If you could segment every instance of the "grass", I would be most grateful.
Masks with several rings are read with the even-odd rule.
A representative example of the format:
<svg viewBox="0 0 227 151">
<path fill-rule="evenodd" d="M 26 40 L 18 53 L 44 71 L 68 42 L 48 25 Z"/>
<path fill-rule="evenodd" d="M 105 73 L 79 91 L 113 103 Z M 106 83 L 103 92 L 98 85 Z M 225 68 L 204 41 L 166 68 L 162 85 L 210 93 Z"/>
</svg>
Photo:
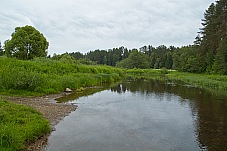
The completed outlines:
<svg viewBox="0 0 227 151">
<path fill-rule="evenodd" d="M 50 132 L 50 126 L 47 120 L 43 119 L 42 114 L 31 108 L 21 105 L 19 105 L 12 103 L 6 101 L 0 100 L 0 150 L 3 151 L 14 151 L 21 150 L 25 149 L 25 145 L 26 143 L 35 141 L 38 138 L 44 134 Z"/>
<path fill-rule="evenodd" d="M 225 75 L 215 75 L 201 74 L 187 73 L 183 72 L 179 72 L 172 70 L 168 70 L 168 72 L 167 73 L 166 69 L 157 70 L 147 69 L 131 69 L 129 70 L 125 70 L 125 72 L 129 75 L 133 76 L 137 76 L 145 78 L 149 78 L 163 80 L 169 79 L 174 80 L 179 80 L 194 86 L 203 88 L 208 89 L 212 91 L 222 91 L 226 92 L 227 90 L 227 76 Z"/>
<path fill-rule="evenodd" d="M 87 65 L 78 64 L 74 63 L 57 61 L 43 58 L 38 58 L 28 61 L 19 60 L 11 58 L 0 57 L 0 94 L 13 96 L 37 96 L 47 94 L 63 92 L 66 88 L 75 89 L 82 89 L 85 87 L 100 85 L 104 83 L 108 83 L 119 80 L 123 77 L 123 73 L 120 69 L 107 66 Z M 50 127 L 48 121 L 44 119 L 40 113 L 28 107 L 11 103 L 9 102 L 0 100 L 0 151 L 16 151 L 25 149 L 25 144 L 28 142 L 33 141 L 44 134 L 50 132 Z"/>
<path fill-rule="evenodd" d="M 48 59 L 36 59 L 32 61 L 27 61 L 19 60 L 11 58 L 0 58 L 0 94 L 9 95 L 17 95 L 24 96 L 39 95 L 62 92 L 65 88 L 76 89 L 82 87 L 98 85 L 102 83 L 107 83 L 119 80 L 123 76 L 123 72 L 120 69 L 107 66 L 89 65 L 84 65 L 72 63 L 67 63 L 59 61 Z"/>
<path fill-rule="evenodd" d="M 227 76 L 213 75 L 199 74 L 185 73 L 163 69 L 159 70 L 145 69 L 125 69 L 123 70 L 107 66 L 95 65 L 85 65 L 67 62 L 56 61 L 49 59 L 37 58 L 31 61 L 26 61 L 9 58 L 0 57 L 0 94 L 8 95 L 31 96 L 63 92 L 65 88 L 76 89 L 81 89 L 84 87 L 94 86 L 112 82 L 117 81 L 126 75 L 146 78 L 150 78 L 162 80 L 170 79 L 183 81 L 192 85 L 216 90 L 227 91 Z M 0 151 L 8 151 L 21 150 L 25 148 L 25 143 L 36 140 L 37 138 L 50 131 L 49 123 L 44 119 L 40 113 L 28 107 L 11 103 L 9 102 L 0 100 Z"/>
<path fill-rule="evenodd" d="M 166 76 L 169 78 L 180 80 L 191 85 L 203 88 L 216 90 L 221 91 L 227 91 L 227 76 L 221 75 L 216 75 L 200 74 L 186 73 L 178 72 L 174 72 Z"/>
</svg>

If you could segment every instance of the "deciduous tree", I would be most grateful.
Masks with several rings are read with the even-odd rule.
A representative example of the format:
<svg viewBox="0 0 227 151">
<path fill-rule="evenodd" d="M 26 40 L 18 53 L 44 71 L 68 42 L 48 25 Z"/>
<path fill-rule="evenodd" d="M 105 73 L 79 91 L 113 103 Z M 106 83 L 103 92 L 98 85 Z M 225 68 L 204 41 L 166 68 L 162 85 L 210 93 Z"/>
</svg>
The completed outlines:
<svg viewBox="0 0 227 151">
<path fill-rule="evenodd" d="M 41 33 L 33 27 L 26 25 L 28 26 L 21 27 L 17 27 L 15 28 L 15 32 L 10 36 L 12 37 L 11 39 L 6 41 L 5 44 L 5 51 L 7 56 L 10 57 L 15 57 L 19 59 L 27 60 L 32 59 L 35 57 L 46 57 L 47 55 L 47 51 L 49 44 L 43 34 Z"/>
<path fill-rule="evenodd" d="M 129 56 L 129 57 L 125 59 L 118 63 L 117 62 L 117 67 L 130 68 L 139 68 L 143 69 L 145 68 L 149 68 L 149 63 L 148 61 L 149 57 L 143 53 L 139 52 L 136 50 L 134 50 Z"/>
</svg>

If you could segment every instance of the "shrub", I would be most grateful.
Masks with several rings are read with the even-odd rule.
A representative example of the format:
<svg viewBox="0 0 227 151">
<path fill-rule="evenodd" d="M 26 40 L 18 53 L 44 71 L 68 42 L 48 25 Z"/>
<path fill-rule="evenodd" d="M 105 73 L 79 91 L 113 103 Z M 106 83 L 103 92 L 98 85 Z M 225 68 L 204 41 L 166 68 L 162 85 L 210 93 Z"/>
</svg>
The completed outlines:
<svg viewBox="0 0 227 151">
<path fill-rule="evenodd" d="M 163 68 L 159 71 L 163 74 L 168 74 L 169 73 L 168 69 L 164 68 Z"/>
<path fill-rule="evenodd" d="M 11 92 L 15 93 L 17 90 L 20 95 L 21 91 L 35 92 L 41 94 L 57 93 L 63 90 L 68 87 L 74 89 L 81 87 L 88 86 L 93 86 L 101 83 L 100 77 L 102 77 L 102 82 L 111 82 L 119 79 L 123 76 L 123 72 L 120 69 L 107 66 L 87 65 L 80 65 L 73 63 L 67 63 L 60 61 L 53 60 L 45 58 L 36 58 L 31 61 L 26 61 L 9 58 L 0 58 L 0 92 L 6 92 L 10 93 Z"/>
</svg>

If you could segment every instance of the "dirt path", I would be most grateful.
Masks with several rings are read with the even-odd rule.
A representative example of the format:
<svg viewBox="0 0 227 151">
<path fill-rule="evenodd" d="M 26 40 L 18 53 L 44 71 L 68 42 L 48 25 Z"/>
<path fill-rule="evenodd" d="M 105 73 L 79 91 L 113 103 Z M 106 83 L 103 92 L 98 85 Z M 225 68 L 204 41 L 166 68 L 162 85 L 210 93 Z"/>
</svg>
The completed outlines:
<svg viewBox="0 0 227 151">
<path fill-rule="evenodd" d="M 42 113 L 45 118 L 49 120 L 50 123 L 53 130 L 54 130 L 54 126 L 62 119 L 70 113 L 75 110 L 76 110 L 77 106 L 68 104 L 61 104 L 55 103 L 54 99 L 61 97 L 65 94 L 63 93 L 61 94 L 54 94 L 41 97 L 8 97 L 4 99 L 7 99 L 9 101 L 20 104 L 26 105 L 31 107 L 34 108 Z M 40 151 L 46 146 L 48 139 L 48 135 L 46 135 L 38 140 L 34 143 L 29 145 L 27 150 L 30 151 Z"/>
</svg>

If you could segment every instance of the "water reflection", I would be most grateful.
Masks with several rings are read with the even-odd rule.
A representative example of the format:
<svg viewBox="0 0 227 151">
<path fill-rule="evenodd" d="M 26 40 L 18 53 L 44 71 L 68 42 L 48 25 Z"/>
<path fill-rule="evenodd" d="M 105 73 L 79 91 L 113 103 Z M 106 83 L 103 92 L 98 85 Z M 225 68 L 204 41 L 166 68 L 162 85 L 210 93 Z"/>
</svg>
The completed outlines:
<svg viewBox="0 0 227 151">
<path fill-rule="evenodd" d="M 180 99 L 181 103 L 187 102 L 190 106 L 196 129 L 195 133 L 201 149 L 208 150 L 227 150 L 227 99 L 223 96 L 218 96 L 212 93 L 200 88 L 193 87 L 189 85 L 184 84 L 180 82 L 168 81 L 163 81 L 151 80 L 132 78 L 126 78 L 122 83 L 115 87 L 111 87 L 111 91 L 119 93 L 124 93 L 128 91 L 135 93 L 139 92 L 145 95 L 149 95 L 149 93 L 157 93 L 161 94 L 166 93 L 175 94 L 181 97 L 183 99 Z"/>
<path fill-rule="evenodd" d="M 85 91 L 84 95 L 91 95 L 85 98 L 81 98 L 82 94 L 77 94 L 68 100 L 78 99 L 74 101 L 70 101 L 70 103 L 78 103 L 82 107 L 74 113 L 73 113 L 63 121 L 56 126 L 57 131 L 52 134 L 49 139 L 49 146 L 45 151 L 56 150 L 60 148 L 67 150 L 144 150 L 225 150 L 227 147 L 227 98 L 215 95 L 199 88 L 189 86 L 179 82 L 173 81 L 164 81 L 150 80 L 131 78 L 127 78 L 119 84 L 106 90 L 101 89 L 97 90 Z"/>
</svg>

